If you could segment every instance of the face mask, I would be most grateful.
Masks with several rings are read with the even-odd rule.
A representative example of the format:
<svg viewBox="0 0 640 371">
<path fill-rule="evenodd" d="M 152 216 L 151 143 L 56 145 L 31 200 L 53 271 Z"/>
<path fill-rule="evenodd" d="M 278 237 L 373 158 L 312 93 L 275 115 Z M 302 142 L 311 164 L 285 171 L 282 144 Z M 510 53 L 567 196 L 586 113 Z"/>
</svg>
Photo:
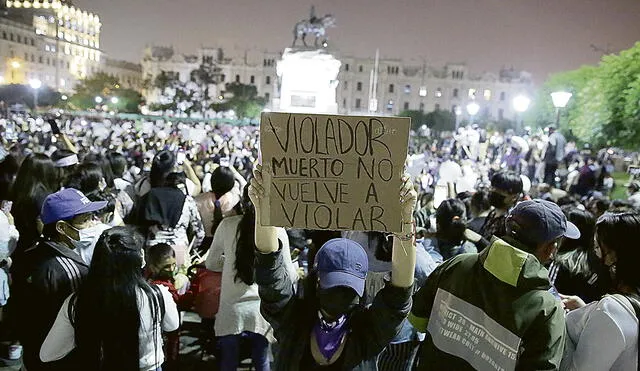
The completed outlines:
<svg viewBox="0 0 640 371">
<path fill-rule="evenodd" d="M 318 291 L 318 295 L 321 311 L 330 318 L 324 318 L 329 321 L 333 321 L 337 318 L 350 313 L 357 305 L 359 301 L 359 298 L 357 294 L 353 289 L 345 287 L 334 287 L 334 288 Z"/>
<path fill-rule="evenodd" d="M 334 322 L 329 323 L 324 320 L 321 313 L 319 313 L 319 319 L 316 323 L 313 329 L 313 334 L 319 349 L 325 359 L 330 360 L 339 349 L 343 338 L 348 331 L 348 327 L 346 324 L 346 316 L 343 315 Z"/>
<path fill-rule="evenodd" d="M 505 196 L 493 191 L 490 191 L 488 196 L 490 204 L 494 207 L 498 209 L 503 209 L 506 205 L 505 200 Z"/>
</svg>

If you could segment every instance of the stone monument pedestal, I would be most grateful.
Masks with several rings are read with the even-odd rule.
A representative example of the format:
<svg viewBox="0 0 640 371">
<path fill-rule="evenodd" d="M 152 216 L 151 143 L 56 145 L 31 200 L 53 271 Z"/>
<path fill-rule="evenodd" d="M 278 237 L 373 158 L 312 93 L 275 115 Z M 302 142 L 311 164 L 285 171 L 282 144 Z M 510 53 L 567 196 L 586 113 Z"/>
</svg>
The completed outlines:
<svg viewBox="0 0 640 371">
<path fill-rule="evenodd" d="M 277 65 L 277 73 L 281 83 L 279 102 L 273 106 L 274 111 L 298 113 L 314 113 L 335 114 L 339 111 L 336 99 L 336 88 L 338 84 L 337 76 L 342 63 L 324 49 L 288 48 L 284 52 L 282 58 Z"/>
</svg>

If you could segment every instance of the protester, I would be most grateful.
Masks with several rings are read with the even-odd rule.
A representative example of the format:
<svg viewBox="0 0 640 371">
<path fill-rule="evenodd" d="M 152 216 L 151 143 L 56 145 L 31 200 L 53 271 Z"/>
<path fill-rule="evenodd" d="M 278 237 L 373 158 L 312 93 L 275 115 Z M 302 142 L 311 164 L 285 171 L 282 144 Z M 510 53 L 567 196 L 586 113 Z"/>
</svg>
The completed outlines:
<svg viewBox="0 0 640 371">
<path fill-rule="evenodd" d="M 567 338 L 565 353 L 562 363 L 561 370 L 635 370 L 638 366 L 638 314 L 640 314 L 640 272 L 636 264 L 640 259 L 640 252 L 637 248 L 637 239 L 640 234 L 640 215 L 634 213 L 607 213 L 599 218 L 596 225 L 596 252 L 610 275 L 612 284 L 607 291 L 610 295 L 606 295 L 600 300 L 587 305 L 579 296 L 562 297 L 565 307 L 570 310 L 566 318 Z"/>
<path fill-rule="evenodd" d="M 39 218 L 43 203 L 46 197 L 50 194 L 58 190 L 59 181 L 57 172 L 51 159 L 45 155 L 36 153 L 27 156 L 22 163 L 17 175 L 13 186 L 12 207 L 12 213 L 15 219 L 15 224 L 21 236 L 17 249 L 17 261 L 24 251 L 35 243 L 40 235 L 39 224 Z"/>
<path fill-rule="evenodd" d="M 260 313 L 260 297 L 254 275 L 255 255 L 255 229 L 256 211 L 249 198 L 247 186 L 242 204 L 242 215 L 225 218 L 216 231 L 206 262 L 207 270 L 219 271 L 222 264 L 222 278 L 220 304 L 214 328 L 220 350 L 220 370 L 225 371 L 237 370 L 241 341 L 249 342 L 254 368 L 258 371 L 270 371 L 269 356 L 269 344 L 275 341 L 272 328 Z M 282 278 L 293 285 L 298 278 L 289 253 L 289 241 L 286 231 L 282 228 L 278 228 L 277 233 L 278 242 L 283 250 L 283 259 L 286 277 Z"/>
<path fill-rule="evenodd" d="M 479 233 L 489 241 L 493 236 L 500 237 L 504 236 L 506 232 L 505 220 L 509 209 L 513 207 L 519 199 L 523 191 L 523 183 L 521 177 L 516 173 L 509 171 L 500 171 L 491 177 L 491 187 L 489 191 L 489 201 L 493 209 L 487 216 L 483 225 Z"/>
<path fill-rule="evenodd" d="M 93 213 L 105 207 L 107 202 L 92 202 L 76 189 L 69 188 L 49 195 L 45 200 L 42 207 L 41 220 L 44 225 L 42 233 L 43 237 L 35 248 L 25 250 L 18 275 L 14 278 L 15 296 L 15 320 L 18 326 L 18 335 L 24 349 L 24 364 L 29 371 L 57 369 L 65 371 L 70 364 L 50 365 L 45 366 L 41 363 L 38 354 L 41 344 L 54 321 L 62 303 L 69 294 L 76 291 L 87 273 L 89 266 L 82 258 L 79 252 L 82 231 L 93 223 Z"/>
<path fill-rule="evenodd" d="M 479 234 L 491 209 L 491 205 L 488 196 L 488 192 L 484 189 L 478 189 L 471 197 L 470 204 L 471 218 L 467 224 L 467 228 Z"/>
<path fill-rule="evenodd" d="M 467 253 L 477 253 L 477 247 L 472 243 L 466 240 L 465 234 L 466 228 L 466 212 L 464 203 L 457 199 L 449 199 L 442 202 L 436 211 L 436 232 L 434 236 L 425 238 L 422 244 L 424 249 L 429 253 L 436 263 L 442 263 L 443 261 L 460 254 Z"/>
<path fill-rule="evenodd" d="M 633 181 L 628 185 L 627 190 L 628 199 L 627 200 L 636 210 L 640 210 L 640 181 Z"/>
<path fill-rule="evenodd" d="M 212 243 L 215 230 L 224 217 L 232 215 L 236 206 L 240 201 L 240 189 L 244 189 L 246 182 L 233 168 L 225 167 L 217 167 L 213 172 L 210 178 L 210 185 L 211 191 L 202 193 L 195 197 L 195 200 L 204 225 L 205 235 L 202 251 L 206 251 Z"/>
<path fill-rule="evenodd" d="M 157 179 L 153 180 L 154 187 L 141 198 L 136 218 L 137 224 L 142 227 L 147 236 L 146 246 L 152 246 L 162 242 L 171 245 L 176 252 L 178 266 L 187 268 L 190 264 L 190 250 L 192 246 L 199 246 L 205 236 L 204 228 L 194 199 L 186 194 L 181 190 L 185 185 L 184 175 L 176 172 L 169 174 L 162 180 L 166 183 L 156 183 Z M 189 241 L 188 230 L 193 230 L 193 239 Z"/>
<path fill-rule="evenodd" d="M 554 186 L 556 184 L 555 179 L 556 173 L 558 166 L 563 160 L 565 157 L 565 147 L 567 143 L 565 137 L 553 126 L 548 126 L 549 134 L 549 138 L 543 156 L 545 166 L 544 175 L 544 183 Z"/>
<path fill-rule="evenodd" d="M 427 337 L 420 351 L 418 370 L 434 369 L 465 370 L 495 368 L 492 362 L 501 368 L 534 370 L 557 369 L 561 361 L 564 343 L 564 315 L 560 301 L 547 291 L 550 287 L 547 271 L 543 265 L 552 259 L 561 237 L 576 238 L 580 237 L 578 229 L 566 219 L 559 207 L 547 201 L 535 200 L 521 202 L 508 214 L 504 239 L 494 239 L 490 246 L 478 254 L 463 254 L 445 262 L 430 275 L 425 286 L 415 294 L 410 321 L 420 331 L 427 332 Z M 465 345 L 462 339 L 473 341 L 478 352 Z M 473 331 L 475 323 L 483 325 L 481 334 Z M 488 339 L 500 344 L 499 348 L 494 347 Z"/>
<path fill-rule="evenodd" d="M 403 220 L 403 233 L 394 235 L 391 281 L 378 294 L 370 307 L 364 308 L 358 304 L 363 296 L 367 269 L 367 256 L 363 248 L 353 241 L 342 239 L 333 239 L 324 244 L 315 257 L 314 268 L 306 279 L 305 295 L 302 299 L 295 296 L 292 283 L 287 278 L 283 261 L 283 250 L 277 240 L 277 228 L 261 226 L 260 215 L 270 207 L 264 197 L 262 169 L 258 166 L 249 192 L 256 209 L 255 235 L 256 249 L 256 281 L 259 286 L 262 313 L 271 324 L 280 346 L 274 365 L 276 370 L 304 370 L 328 366 L 341 369 L 375 369 L 376 357 L 396 334 L 410 308 L 412 288 L 414 281 L 415 247 L 412 217 L 417 196 L 410 181 L 406 182 L 399 194 Z"/>
<path fill-rule="evenodd" d="M 75 363 L 66 370 L 160 370 L 164 360 L 161 331 L 175 331 L 179 326 L 179 316 L 168 289 L 147 283 L 142 274 L 142 241 L 133 231 L 123 227 L 117 227 L 105 232 L 98 241 L 93 260 L 85 281 L 74 294 L 66 298 L 39 352 L 40 358 L 46 362 L 56 361 L 71 353 Z"/>
</svg>

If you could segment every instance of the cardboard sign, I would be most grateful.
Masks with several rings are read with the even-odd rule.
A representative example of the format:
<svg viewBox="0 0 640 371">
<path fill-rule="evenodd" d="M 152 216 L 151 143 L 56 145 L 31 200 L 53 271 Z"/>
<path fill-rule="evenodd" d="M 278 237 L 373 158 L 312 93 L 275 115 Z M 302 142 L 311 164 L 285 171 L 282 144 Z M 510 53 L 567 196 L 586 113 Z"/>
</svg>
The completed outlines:
<svg viewBox="0 0 640 371">
<path fill-rule="evenodd" d="M 261 120 L 261 149 L 265 191 L 270 207 L 261 214 L 261 221 L 263 225 L 322 230 L 344 230 L 401 232 L 402 223 L 401 208 L 399 200 L 405 161 L 407 156 L 410 118 L 384 117 L 370 117 L 277 113 L 263 113 Z"/>
</svg>

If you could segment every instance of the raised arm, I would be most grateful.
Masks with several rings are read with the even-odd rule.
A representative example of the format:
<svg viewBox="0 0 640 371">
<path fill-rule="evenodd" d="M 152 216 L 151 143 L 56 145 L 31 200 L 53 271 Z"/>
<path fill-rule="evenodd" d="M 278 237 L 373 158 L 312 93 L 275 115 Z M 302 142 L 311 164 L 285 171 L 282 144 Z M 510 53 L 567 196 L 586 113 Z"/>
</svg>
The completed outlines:
<svg viewBox="0 0 640 371">
<path fill-rule="evenodd" d="M 410 287 L 414 282 L 414 273 L 416 261 L 415 230 L 415 224 L 413 216 L 417 198 L 417 194 L 411 181 L 405 177 L 403 185 L 400 191 L 400 202 L 402 209 L 402 233 L 398 234 L 394 234 L 393 242 L 392 263 L 392 272 L 391 283 L 397 287 Z"/>
<path fill-rule="evenodd" d="M 279 247 L 277 235 L 277 228 L 269 226 L 262 226 L 261 217 L 263 210 L 269 210 L 269 206 L 265 199 L 264 201 L 265 191 L 263 185 L 262 165 L 258 165 L 254 171 L 254 177 L 251 181 L 251 184 L 249 190 L 249 195 L 253 203 L 256 210 L 255 227 L 255 242 L 258 252 L 265 254 L 268 254 L 277 251 Z"/>
</svg>

